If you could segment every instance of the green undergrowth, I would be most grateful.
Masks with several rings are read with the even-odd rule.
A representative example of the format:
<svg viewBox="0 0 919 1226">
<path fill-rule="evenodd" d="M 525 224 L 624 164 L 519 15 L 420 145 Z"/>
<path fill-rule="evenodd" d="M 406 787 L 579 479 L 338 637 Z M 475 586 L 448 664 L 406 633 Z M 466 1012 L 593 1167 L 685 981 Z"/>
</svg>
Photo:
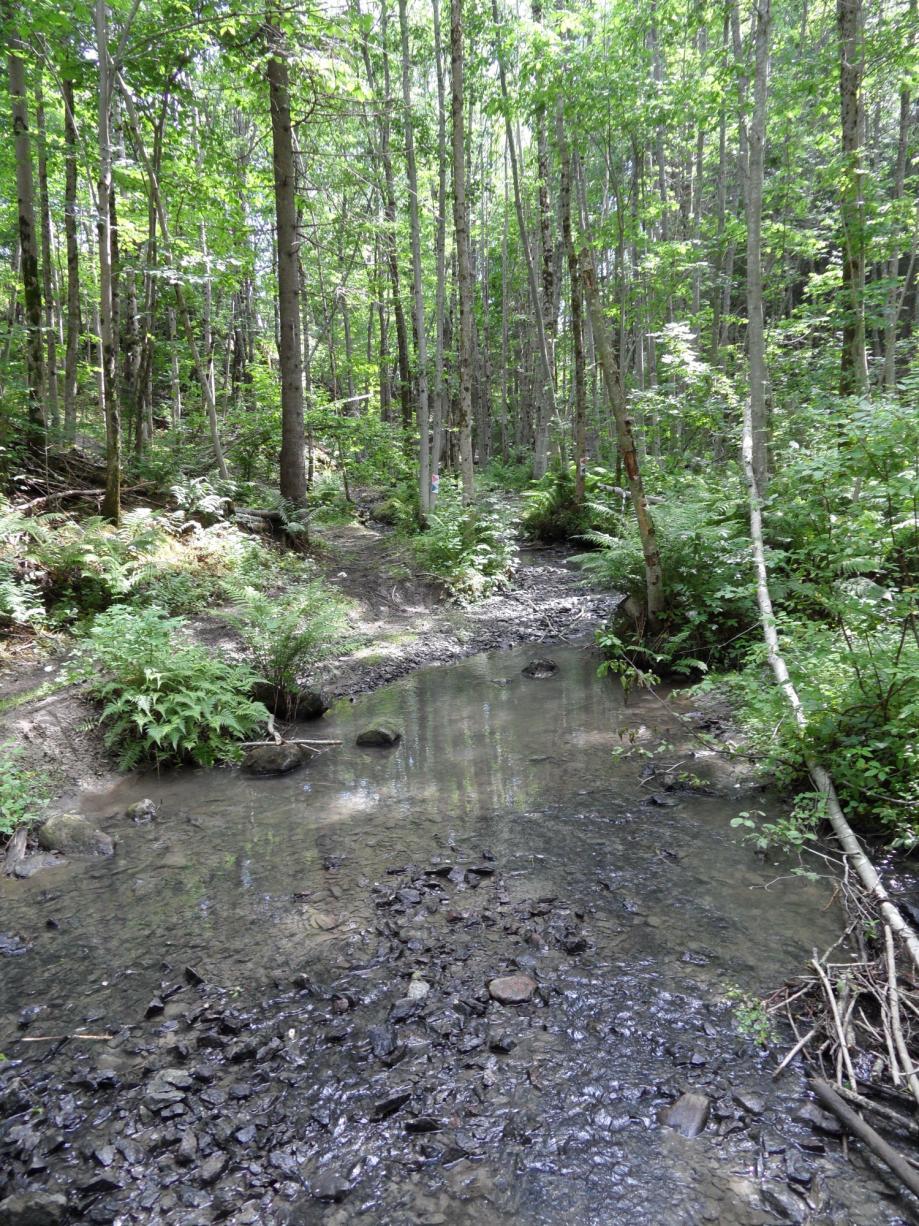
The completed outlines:
<svg viewBox="0 0 919 1226">
<path fill-rule="evenodd" d="M 12 744 L 2 744 L 0 748 L 0 840 L 5 841 L 21 826 L 32 826 L 42 820 L 49 791 L 48 780 L 42 772 L 27 768 L 23 762 L 23 749 Z"/>
<path fill-rule="evenodd" d="M 641 617 L 618 616 L 597 637 L 608 658 L 603 669 L 620 675 L 625 685 L 652 684 L 664 676 L 702 677 L 700 688 L 718 687 L 728 694 L 765 777 L 800 797 L 789 823 L 765 831 L 765 838 L 794 847 L 816 832 L 823 816 L 808 780 L 805 759 L 811 754 L 831 769 L 846 814 L 859 829 L 876 833 L 895 848 L 914 849 L 919 843 L 919 602 L 919 420 L 912 405 L 838 400 L 814 407 L 800 440 L 786 441 L 782 453 L 791 457 L 772 477 L 763 513 L 771 590 L 782 649 L 807 714 L 807 733 L 799 733 L 766 660 L 755 597 L 746 494 L 737 472 L 721 470 L 715 475 L 654 472 L 654 491 L 662 501 L 652 506 L 662 558 L 667 606 L 660 626 L 651 634 Z M 592 579 L 633 597 L 633 610 L 643 604 L 644 568 L 637 532 L 630 518 L 618 533 L 588 532 L 594 550 L 578 559 Z"/>
<path fill-rule="evenodd" d="M 472 600 L 481 599 L 506 586 L 517 565 L 518 558 L 515 511 L 500 496 L 485 492 L 472 505 L 464 506 L 458 484 L 451 480 L 443 480 L 436 507 L 430 514 L 426 529 L 409 539 L 410 547 L 420 570 L 441 580 L 459 599 Z"/>
</svg>

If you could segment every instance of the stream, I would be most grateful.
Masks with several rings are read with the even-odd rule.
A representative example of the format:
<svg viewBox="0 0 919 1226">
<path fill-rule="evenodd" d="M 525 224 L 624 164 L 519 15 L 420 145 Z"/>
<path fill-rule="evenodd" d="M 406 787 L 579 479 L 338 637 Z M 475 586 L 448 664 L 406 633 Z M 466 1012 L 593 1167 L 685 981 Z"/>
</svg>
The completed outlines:
<svg viewBox="0 0 919 1226">
<path fill-rule="evenodd" d="M 129 777 L 108 793 L 80 796 L 80 810 L 118 840 L 113 859 L 69 864 L 22 881 L 0 878 L 0 930 L 15 937 L 0 972 L 0 1198 L 22 1191 L 66 1196 L 66 1221 L 102 1223 L 378 1223 L 393 1226 L 481 1224 L 901 1223 L 911 1220 L 882 1173 L 855 1156 L 847 1162 L 829 1121 L 816 1114 L 797 1068 L 772 1081 L 776 1061 L 741 1031 L 726 994 L 768 992 L 839 935 L 831 882 L 795 876 L 789 863 L 758 857 L 729 823 L 742 809 L 779 810 L 755 784 L 700 747 L 655 696 L 598 680 L 593 649 L 530 646 L 418 671 L 376 692 L 340 702 L 305 734 L 343 741 L 288 777 L 252 780 L 233 769 Z M 661 1120 L 684 1091 L 699 1095 L 701 1134 L 688 1138 Z M 379 722 L 398 724 L 405 735 L 394 749 L 356 748 L 356 733 Z M 533 993 L 521 1004 L 500 1004 L 487 984 L 508 975 Z M 551 656 L 559 671 L 538 681 L 520 674 L 534 654 Z M 124 810 L 142 796 L 157 802 L 156 819 L 135 825 Z"/>
</svg>

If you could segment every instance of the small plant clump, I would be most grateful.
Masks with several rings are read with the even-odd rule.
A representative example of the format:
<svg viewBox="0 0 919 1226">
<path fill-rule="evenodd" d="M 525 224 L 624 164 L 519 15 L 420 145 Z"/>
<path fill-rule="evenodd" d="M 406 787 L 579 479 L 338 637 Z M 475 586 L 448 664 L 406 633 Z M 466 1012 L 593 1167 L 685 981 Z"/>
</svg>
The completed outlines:
<svg viewBox="0 0 919 1226">
<path fill-rule="evenodd" d="M 42 819 L 47 798 L 48 782 L 42 773 L 25 767 L 22 762 L 22 749 L 5 743 L 0 746 L 0 840 L 5 840 L 14 834 L 20 827 L 34 825 Z"/>
<path fill-rule="evenodd" d="M 457 483 L 444 481 L 441 486 L 436 508 L 431 514 L 426 529 L 411 540 L 412 549 L 420 569 L 443 581 L 454 594 L 462 599 L 480 599 L 505 586 L 516 567 L 518 557 L 514 512 L 494 496 L 483 495 L 475 505 L 463 506 Z"/>
<path fill-rule="evenodd" d="M 192 763 L 206 767 L 240 757 L 240 742 L 265 726 L 268 714 L 264 706 L 249 696 L 257 675 L 247 666 L 231 663 L 183 640 L 183 622 L 154 607 L 139 609 L 117 606 L 99 615 L 77 653 L 72 672 L 74 679 L 86 681 L 89 695 L 100 702 L 106 744 L 118 751 L 122 770 L 145 764 Z"/>
</svg>

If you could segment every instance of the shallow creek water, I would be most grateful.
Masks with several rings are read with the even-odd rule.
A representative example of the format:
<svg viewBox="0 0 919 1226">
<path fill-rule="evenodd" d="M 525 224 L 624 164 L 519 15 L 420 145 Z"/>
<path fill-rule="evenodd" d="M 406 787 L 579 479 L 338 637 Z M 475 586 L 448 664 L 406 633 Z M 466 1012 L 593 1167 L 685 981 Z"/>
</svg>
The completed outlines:
<svg viewBox="0 0 919 1226">
<path fill-rule="evenodd" d="M 638 693 L 624 706 L 619 687 L 596 678 L 596 655 L 578 646 L 551 649 L 558 673 L 540 681 L 520 676 L 532 647 L 421 671 L 334 710 L 306 733 L 343 741 L 292 776 L 254 781 L 231 769 L 134 778 L 80 803 L 118 841 L 115 859 L 48 870 L 27 881 L 0 880 L 1 929 L 21 936 L 26 952 L 0 960 L 0 1046 L 12 1059 L 0 1081 L 0 1197 L 14 1188 L 66 1189 L 75 1220 L 110 1222 L 524 1223 L 895 1222 L 910 1220 L 877 1173 L 843 1159 L 838 1142 L 793 1119 L 807 1095 L 796 1071 L 772 1082 L 773 1063 L 739 1032 L 724 993 L 767 991 L 836 938 L 839 920 L 827 882 L 812 883 L 754 855 L 728 823 L 741 810 L 770 804 L 694 742 L 653 696 Z M 703 1134 L 690 1140 L 659 1123 L 659 1112 L 687 1089 L 706 1095 L 713 1109 Z M 529 1003 L 506 1007 L 488 998 L 490 978 L 526 972 L 540 985 Z M 355 733 L 377 721 L 396 722 L 405 733 L 395 750 L 358 749 Z M 111 1041 L 24 1044 L 22 1037 L 76 1032 L 113 1035 Z M 123 816 L 126 805 L 145 795 L 160 806 L 155 821 L 137 826 Z M 652 749 L 664 739 L 673 747 L 656 757 L 613 755 L 622 743 Z M 702 778 L 707 790 L 667 789 L 683 770 Z M 22 1009 L 41 1006 L 27 1031 L 18 1027 Z"/>
</svg>

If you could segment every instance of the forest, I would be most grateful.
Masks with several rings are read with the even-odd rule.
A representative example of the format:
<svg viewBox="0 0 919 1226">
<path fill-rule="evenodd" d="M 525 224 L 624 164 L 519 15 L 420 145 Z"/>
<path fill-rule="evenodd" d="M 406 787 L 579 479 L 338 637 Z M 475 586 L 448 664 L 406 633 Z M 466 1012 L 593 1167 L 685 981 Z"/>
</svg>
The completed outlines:
<svg viewBox="0 0 919 1226">
<path fill-rule="evenodd" d="M 890 1150 L 917 1129 L 919 1016 L 919 824 L 919 11 L 916 0 L 424 0 L 353 0 L 260 7 L 245 0 L 14 0 L 0 7 L 6 38 L 5 130 L 0 171 L 0 884 L 11 890 L 85 855 L 106 858 L 165 807 L 201 778 L 319 777 L 355 743 L 342 702 L 371 703 L 356 746 L 446 772 L 441 807 L 472 804 L 451 773 L 466 751 L 432 731 L 423 754 L 395 709 L 435 664 L 465 729 L 464 656 L 497 651 L 530 686 L 565 685 L 564 730 L 593 691 L 566 653 L 577 642 L 601 701 L 618 703 L 585 738 L 615 735 L 600 758 L 572 756 L 596 783 L 654 787 L 665 831 L 671 806 L 721 793 L 700 763 L 718 759 L 738 793 L 717 819 L 740 853 L 803 891 L 826 888 L 841 945 L 749 972 L 715 988 L 756 1053 L 772 1046 L 781 1070 L 806 1067 L 824 1122 L 853 1134 L 915 1205 L 917 1164 Z M 0 1221 L 71 1220 L 282 1222 L 258 1182 L 216 1204 L 236 1157 L 213 1120 L 183 1159 L 205 1190 L 182 1207 L 123 1180 L 57 1203 L 19 1153 L 0 1185 Z M 810 1221 L 820 1197 L 790 1169 L 758 1193 L 772 1220 Z M 310 1149 L 307 1202 L 338 1223 L 360 1176 L 333 1177 Z M 429 1219 L 388 1175 L 374 1193 L 378 1221 L 461 1221 L 430 1192 Z M 680 1085 L 671 1127 L 691 1139 L 704 1130 L 720 1090 Z M 581 952 L 552 896 L 543 921 L 530 944 Z M 500 739 L 482 738 L 494 756 L 489 804 L 517 812 Z M 509 1002 L 491 987 L 474 1007 L 527 1008 L 540 978 L 524 958 L 503 969 L 534 986 Z M 192 1093 L 160 1066 L 133 1126 L 147 1128 L 152 1085 L 169 1111 Z M 429 960 L 415 964 L 403 1019 L 414 1026 L 433 981 Z M 564 808 L 577 794 L 545 770 L 542 744 L 522 761 Z M 628 1221 L 702 1221 L 701 1200 L 667 1212 L 651 1200 Z M 479 855 L 452 884 L 470 889 L 504 889 Z M 564 1195 L 545 1184 L 548 1218 L 530 1204 L 513 1221 L 562 1221 Z M 747 1221 L 752 1203 L 720 1190 L 717 1221 Z M 424 891 L 411 863 L 391 905 L 405 913 Z M 587 1173 L 573 1221 L 594 1222 L 600 1196 Z M 510 720 L 541 717 L 502 675 Z M 844 1221 L 902 1221 L 866 1210 L 852 1190 Z M 441 1109 L 428 1103 L 411 1134 L 439 1133 Z M 120 807 L 130 837 L 87 825 Z M 347 1020 L 357 998 L 343 980 L 328 998 Z M 498 1197 L 473 1221 L 503 1221 L 512 1204 Z M 0 955 L 26 953 L 28 938 L 0 933 Z M 323 934 L 329 914 L 289 887 Z M 414 804 L 411 778 L 401 776 L 391 804 Z M 373 1053 L 387 1070 L 396 1047 L 371 1036 Z M 263 993 L 246 1024 L 271 1028 Z M 184 984 L 216 1008 L 197 969 Z M 0 1012 L 25 1032 L 19 999 Z M 158 1016 L 173 987 L 151 984 Z M 384 1097 L 372 1120 L 402 1113 Z M 733 1097 L 746 1128 L 759 1114 Z M 226 856 L 241 836 L 227 816 Z M 55 1027 L 87 1038 L 75 1016 Z"/>
</svg>

